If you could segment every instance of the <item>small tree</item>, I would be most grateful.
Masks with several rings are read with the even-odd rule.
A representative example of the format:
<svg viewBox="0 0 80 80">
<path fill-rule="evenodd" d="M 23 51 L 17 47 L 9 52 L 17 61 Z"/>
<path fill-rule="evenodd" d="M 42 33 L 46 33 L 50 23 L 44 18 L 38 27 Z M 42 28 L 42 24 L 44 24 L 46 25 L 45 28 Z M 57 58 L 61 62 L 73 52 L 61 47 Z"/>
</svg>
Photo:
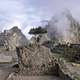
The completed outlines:
<svg viewBox="0 0 80 80">
<path fill-rule="evenodd" d="M 47 33 L 47 30 L 39 26 L 38 28 L 32 28 L 29 32 L 29 34 L 37 35 Z"/>
<path fill-rule="evenodd" d="M 35 35 L 36 38 L 36 35 L 44 34 L 48 32 L 47 31 L 46 29 L 39 26 L 38 28 L 34 28 L 30 29 L 29 34 Z M 40 39 L 39 38 L 38 36 L 36 39 L 36 40 L 38 43 Z"/>
</svg>

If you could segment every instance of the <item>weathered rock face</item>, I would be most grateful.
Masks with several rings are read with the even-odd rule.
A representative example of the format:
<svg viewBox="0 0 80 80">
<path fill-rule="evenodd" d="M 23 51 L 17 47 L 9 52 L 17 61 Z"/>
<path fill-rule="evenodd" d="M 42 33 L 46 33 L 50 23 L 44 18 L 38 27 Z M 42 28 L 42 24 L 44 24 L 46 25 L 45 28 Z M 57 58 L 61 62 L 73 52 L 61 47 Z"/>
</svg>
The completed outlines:
<svg viewBox="0 0 80 80">
<path fill-rule="evenodd" d="M 58 59 L 59 67 L 59 75 L 62 79 L 63 80 L 80 80 L 80 64 L 68 62 L 64 59 L 63 58 L 59 58 L 61 59 Z"/>
<path fill-rule="evenodd" d="M 39 42 L 37 43 L 42 44 L 46 41 L 49 41 L 51 39 L 49 38 L 47 33 L 44 34 L 41 34 L 37 36 L 37 39 L 34 37 L 31 38 L 31 43 Z"/>
<path fill-rule="evenodd" d="M 30 47 L 21 47 L 17 48 L 17 52 L 19 60 L 17 61 L 19 61 L 19 65 L 21 73 L 25 74 L 25 73 L 29 75 L 35 75 L 50 74 L 56 74 L 57 72 L 57 67 L 55 67 L 55 61 L 52 57 L 52 54 L 49 49 L 43 46 L 40 46 L 34 45 Z"/>
<path fill-rule="evenodd" d="M 43 34 L 38 36 L 40 39 L 40 44 L 42 44 L 46 41 L 49 41 L 50 39 L 48 36 L 48 34 Z"/>
<path fill-rule="evenodd" d="M 2 33 L 0 33 L 0 50 L 3 50 L 1 51 L 6 50 L 15 50 L 16 48 L 16 46 L 27 45 L 29 42 L 26 38 L 22 33 L 20 29 L 17 28 L 19 27 L 13 27 L 12 29 L 8 30 L 6 30 Z"/>
</svg>

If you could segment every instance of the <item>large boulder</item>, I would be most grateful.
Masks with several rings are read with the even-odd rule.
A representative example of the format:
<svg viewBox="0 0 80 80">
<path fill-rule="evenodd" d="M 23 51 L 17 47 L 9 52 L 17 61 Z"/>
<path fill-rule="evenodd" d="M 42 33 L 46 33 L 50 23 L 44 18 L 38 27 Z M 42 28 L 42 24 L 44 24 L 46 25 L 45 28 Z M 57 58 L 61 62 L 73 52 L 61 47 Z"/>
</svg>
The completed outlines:
<svg viewBox="0 0 80 80">
<path fill-rule="evenodd" d="M 20 73 L 30 75 L 35 75 L 50 74 L 55 74 L 57 73 L 56 69 L 57 71 L 57 67 L 55 67 L 56 63 L 55 65 L 55 60 L 52 56 L 52 54 L 49 49 L 43 46 L 35 45 L 30 45 L 30 47 L 17 47 L 18 62 L 19 62 Z"/>
</svg>

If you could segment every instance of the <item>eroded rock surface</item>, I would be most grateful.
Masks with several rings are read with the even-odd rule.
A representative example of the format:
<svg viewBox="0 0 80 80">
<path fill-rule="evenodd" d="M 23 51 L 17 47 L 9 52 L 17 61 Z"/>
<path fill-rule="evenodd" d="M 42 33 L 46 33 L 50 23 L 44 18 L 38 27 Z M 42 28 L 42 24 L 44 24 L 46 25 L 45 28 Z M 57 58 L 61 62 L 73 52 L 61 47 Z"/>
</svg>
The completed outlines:
<svg viewBox="0 0 80 80">
<path fill-rule="evenodd" d="M 10 50 L 15 50 L 16 48 L 16 46 L 27 45 L 29 42 L 23 34 L 19 28 L 15 26 L 16 27 L 14 27 L 9 30 L 5 30 L 4 32 L 0 33 L 0 52 L 3 51 L 8 50 L 12 51 Z"/>
<path fill-rule="evenodd" d="M 17 52 L 19 60 L 18 59 L 19 63 L 20 71 L 22 73 L 26 73 L 28 75 L 36 75 L 51 74 L 56 74 L 57 72 L 57 67 L 55 67 L 56 63 L 55 65 L 55 60 L 52 56 L 52 54 L 49 49 L 43 46 L 35 45 L 33 45 L 29 47 L 21 47 L 17 48 Z"/>
</svg>

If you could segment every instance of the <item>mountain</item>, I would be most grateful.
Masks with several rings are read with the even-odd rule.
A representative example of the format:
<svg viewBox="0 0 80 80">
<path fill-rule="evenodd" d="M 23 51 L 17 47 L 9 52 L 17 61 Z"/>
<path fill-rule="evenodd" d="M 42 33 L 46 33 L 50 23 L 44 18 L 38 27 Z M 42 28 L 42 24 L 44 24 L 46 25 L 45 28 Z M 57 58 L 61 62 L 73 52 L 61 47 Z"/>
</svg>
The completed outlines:
<svg viewBox="0 0 80 80">
<path fill-rule="evenodd" d="M 11 50 L 9 51 L 14 50 L 16 49 L 16 46 L 22 46 L 30 44 L 29 43 L 29 41 L 27 39 L 18 27 L 14 26 L 16 27 L 14 27 L 9 30 L 4 30 L 4 32 L 0 33 L 0 50 L 3 50 L 1 51 L 6 50 Z"/>
<path fill-rule="evenodd" d="M 79 38 L 80 30 L 80 26 L 79 22 L 75 19 L 69 11 L 63 11 L 62 13 L 58 14 L 57 14 L 54 16 L 52 18 L 48 23 L 47 27 L 46 27 L 48 31 L 49 36 L 50 38 L 55 40 L 56 41 L 60 42 L 61 43 L 68 43 L 66 42 L 75 43 L 79 43 L 80 41 L 80 36 Z"/>
</svg>

